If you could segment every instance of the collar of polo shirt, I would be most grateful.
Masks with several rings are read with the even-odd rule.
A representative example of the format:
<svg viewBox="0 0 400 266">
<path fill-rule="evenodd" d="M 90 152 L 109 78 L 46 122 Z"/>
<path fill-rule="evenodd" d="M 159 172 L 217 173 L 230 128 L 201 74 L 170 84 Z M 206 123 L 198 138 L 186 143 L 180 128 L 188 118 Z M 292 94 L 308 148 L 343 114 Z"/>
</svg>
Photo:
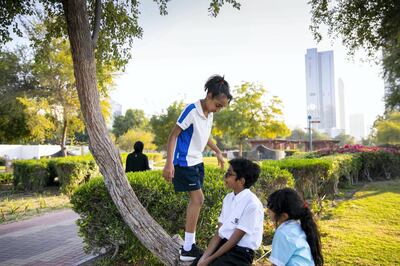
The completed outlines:
<svg viewBox="0 0 400 266">
<path fill-rule="evenodd" d="M 239 201 L 247 195 L 249 194 L 250 190 L 247 188 L 246 188 L 236 195 L 234 195 L 233 200 L 235 201 Z"/>
</svg>

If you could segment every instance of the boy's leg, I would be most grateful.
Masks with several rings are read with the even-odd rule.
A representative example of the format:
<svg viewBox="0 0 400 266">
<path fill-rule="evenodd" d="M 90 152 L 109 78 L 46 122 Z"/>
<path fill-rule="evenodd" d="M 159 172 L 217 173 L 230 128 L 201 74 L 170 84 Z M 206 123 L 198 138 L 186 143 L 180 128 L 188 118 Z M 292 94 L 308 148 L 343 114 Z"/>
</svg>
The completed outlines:
<svg viewBox="0 0 400 266">
<path fill-rule="evenodd" d="M 183 249 L 184 248 L 188 252 L 191 248 L 192 244 L 196 243 L 195 242 L 195 234 L 197 223 L 202 205 L 204 201 L 204 197 L 203 193 L 201 189 L 200 189 L 193 191 L 189 191 L 190 200 L 189 203 L 187 210 L 186 216 L 185 233 L 185 241 Z"/>
</svg>

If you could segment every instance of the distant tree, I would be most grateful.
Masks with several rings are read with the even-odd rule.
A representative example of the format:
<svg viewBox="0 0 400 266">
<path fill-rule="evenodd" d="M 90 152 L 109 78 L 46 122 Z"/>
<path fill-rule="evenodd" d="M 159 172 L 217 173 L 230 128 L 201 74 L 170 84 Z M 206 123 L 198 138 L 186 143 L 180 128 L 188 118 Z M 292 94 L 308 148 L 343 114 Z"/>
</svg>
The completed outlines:
<svg viewBox="0 0 400 266">
<path fill-rule="evenodd" d="M 256 138 L 254 137 L 267 138 L 283 137 L 290 134 L 290 131 L 283 121 L 281 108 L 282 102 L 278 97 L 274 96 L 267 102 L 265 89 L 262 85 L 246 82 L 240 86 L 236 87 L 233 92 L 233 99 L 231 104 L 220 112 L 215 114 L 215 126 L 213 133 L 218 136 L 227 136 L 236 140 L 239 146 L 240 154 L 242 154 L 244 141 L 248 138 Z"/>
<path fill-rule="evenodd" d="M 344 0 L 340 1 L 318 0 L 312 0 L 308 2 L 311 6 L 312 22 L 310 27 L 316 40 L 320 41 L 322 37 L 320 31 L 324 24 L 328 26 L 328 32 L 329 36 L 335 38 L 340 37 L 343 43 L 348 49 L 349 52 L 352 56 L 357 50 L 361 49 L 366 51 L 370 58 L 381 60 L 384 70 L 384 75 L 388 86 L 387 91 L 387 95 L 385 99 L 387 108 L 400 110 L 400 1 L 396 0 Z"/>
<path fill-rule="evenodd" d="M 182 101 L 174 101 L 167 109 L 165 114 L 165 112 L 159 115 L 153 115 L 151 118 L 149 123 L 152 131 L 155 137 L 153 142 L 157 145 L 159 149 L 164 149 L 168 139 L 171 130 L 176 123 L 185 105 Z"/>
<path fill-rule="evenodd" d="M 315 140 L 327 140 L 331 139 L 331 137 L 325 133 L 319 131 L 315 129 L 312 129 L 312 139 Z M 308 141 L 309 136 L 308 132 L 306 135 Z"/>
<path fill-rule="evenodd" d="M 384 116 L 380 117 L 375 121 L 373 126 L 375 133 L 375 138 L 376 144 L 380 145 L 385 144 L 400 144 L 400 112 L 390 112 Z"/>
<path fill-rule="evenodd" d="M 0 143 L 23 143 L 28 142 L 31 130 L 28 125 L 28 120 L 29 118 L 24 111 L 24 105 L 16 98 L 24 95 L 25 92 L 33 89 L 35 85 L 35 81 L 30 73 L 31 63 L 26 57 L 26 47 L 20 46 L 14 52 L 0 50 L 0 132 Z"/>
<path fill-rule="evenodd" d="M 299 128 L 296 128 L 292 130 L 291 133 L 286 139 L 291 140 L 300 140 L 304 141 L 308 139 L 307 133 L 304 130 Z"/>
<path fill-rule="evenodd" d="M 30 129 L 28 125 L 28 117 L 24 111 L 24 107 L 21 102 L 14 98 L 7 101 L 0 101 L 0 144 L 12 144 L 23 143 L 27 142 L 30 135 Z"/>
<path fill-rule="evenodd" d="M 65 157 L 67 155 L 66 144 L 68 138 L 72 138 L 76 132 L 83 132 L 84 128 L 83 118 L 80 111 L 80 105 L 77 92 L 75 86 L 75 80 L 73 70 L 73 65 L 68 40 L 61 38 L 53 39 L 48 43 L 35 50 L 35 62 L 33 65 L 33 72 L 38 81 L 38 84 L 40 88 L 34 96 L 33 100 L 39 98 L 47 103 L 49 111 L 47 114 L 53 118 L 55 133 L 58 137 L 58 142 Z"/>
<path fill-rule="evenodd" d="M 123 135 L 119 138 L 117 145 L 121 150 L 129 152 L 133 151 L 134 147 L 134 143 L 137 141 L 140 141 L 144 143 L 144 149 L 147 150 L 156 150 L 157 146 L 153 143 L 154 136 L 151 132 L 147 132 L 140 130 L 130 129 Z"/>
<path fill-rule="evenodd" d="M 342 146 L 346 144 L 354 144 L 355 142 L 355 138 L 353 136 L 343 133 L 341 133 L 335 137 L 334 136 L 334 140 L 340 140 L 339 145 Z"/>
<path fill-rule="evenodd" d="M 113 127 L 112 131 L 114 135 L 118 138 L 123 135 L 131 129 L 140 130 L 138 129 L 143 130 L 147 129 L 147 128 L 149 121 L 146 117 L 144 111 L 139 109 L 128 109 L 125 113 L 125 115 L 117 116 L 114 120 Z"/>
</svg>

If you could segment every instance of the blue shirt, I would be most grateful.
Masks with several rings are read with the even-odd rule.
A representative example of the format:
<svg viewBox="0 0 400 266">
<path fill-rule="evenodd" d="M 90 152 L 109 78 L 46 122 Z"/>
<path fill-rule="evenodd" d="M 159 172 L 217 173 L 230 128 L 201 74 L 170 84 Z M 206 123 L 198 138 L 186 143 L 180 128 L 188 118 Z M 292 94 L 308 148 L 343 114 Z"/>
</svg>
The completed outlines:
<svg viewBox="0 0 400 266">
<path fill-rule="evenodd" d="M 272 250 L 271 254 L 269 258 L 270 262 L 278 266 L 314 266 L 314 263 L 309 245 L 306 239 L 306 235 L 302 229 L 300 223 L 294 220 L 288 220 L 280 225 L 275 232 L 272 244 Z"/>
<path fill-rule="evenodd" d="M 210 137 L 213 120 L 213 113 L 208 113 L 207 117 L 204 115 L 200 100 L 195 103 L 187 105 L 181 114 L 176 124 L 183 130 L 178 136 L 174 154 L 174 165 L 178 165 L 186 167 L 189 166 L 193 166 L 203 162 L 202 153 Z"/>
</svg>

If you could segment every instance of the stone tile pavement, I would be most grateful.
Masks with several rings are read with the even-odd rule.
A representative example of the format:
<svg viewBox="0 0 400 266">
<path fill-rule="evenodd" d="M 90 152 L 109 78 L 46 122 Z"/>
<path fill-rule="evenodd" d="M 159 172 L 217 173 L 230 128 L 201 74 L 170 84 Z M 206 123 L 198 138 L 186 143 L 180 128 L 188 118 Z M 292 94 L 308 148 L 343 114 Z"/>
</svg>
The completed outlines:
<svg viewBox="0 0 400 266">
<path fill-rule="evenodd" d="M 83 247 L 82 240 L 77 234 L 78 228 L 75 222 L 79 216 L 71 210 L 64 210 L 55 212 L 48 213 L 38 217 L 23 221 L 0 225 L 0 266 L 15 266 L 20 265 L 39 266 L 80 265 L 95 257 L 94 256 L 83 253 Z"/>
</svg>

